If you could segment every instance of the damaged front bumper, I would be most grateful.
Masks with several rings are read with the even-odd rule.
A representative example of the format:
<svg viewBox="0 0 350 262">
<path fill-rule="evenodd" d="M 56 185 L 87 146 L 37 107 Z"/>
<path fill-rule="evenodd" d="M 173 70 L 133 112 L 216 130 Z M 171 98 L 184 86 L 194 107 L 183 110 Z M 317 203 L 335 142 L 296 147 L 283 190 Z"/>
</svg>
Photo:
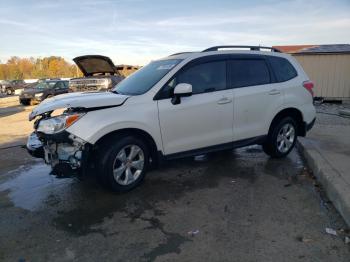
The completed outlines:
<svg viewBox="0 0 350 262">
<path fill-rule="evenodd" d="M 82 167 L 84 162 L 86 161 L 87 153 L 89 149 L 89 144 L 85 141 L 71 134 L 66 131 L 63 131 L 57 134 L 49 135 L 43 133 L 37 132 L 33 132 L 28 138 L 27 145 L 27 149 L 30 154 L 35 157 L 42 158 L 45 160 L 45 163 L 51 165 L 53 171 L 58 170 L 65 172 L 67 169 L 76 170 Z"/>
</svg>

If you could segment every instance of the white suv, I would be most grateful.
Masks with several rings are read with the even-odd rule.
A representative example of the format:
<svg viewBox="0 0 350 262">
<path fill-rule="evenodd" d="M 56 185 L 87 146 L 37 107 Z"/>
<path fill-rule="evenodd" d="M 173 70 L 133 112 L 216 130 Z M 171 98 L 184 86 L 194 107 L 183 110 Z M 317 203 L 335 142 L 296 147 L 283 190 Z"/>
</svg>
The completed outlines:
<svg viewBox="0 0 350 262">
<path fill-rule="evenodd" d="M 255 144 L 261 144 L 265 152 L 272 157 L 284 157 L 291 151 L 296 142 L 297 136 L 305 136 L 315 121 L 315 109 L 313 105 L 313 84 L 294 58 L 271 48 L 248 46 L 218 46 L 199 52 L 181 53 L 151 62 L 118 84 L 111 92 L 99 93 L 75 93 L 60 95 L 44 101 L 31 112 L 29 120 L 36 118 L 34 126 L 35 130 L 28 139 L 27 148 L 32 155 L 44 158 L 47 164 L 51 164 L 55 173 L 59 175 L 71 169 L 75 169 L 85 173 L 92 167 L 96 168 L 99 176 L 113 191 L 127 191 L 140 184 L 144 178 L 147 169 L 165 159 L 197 155 L 219 150 L 235 148 Z M 58 109 L 63 110 L 60 114 L 55 113 Z M 260 51 L 264 48 L 269 51 Z M 244 48 L 249 50 L 236 50 Z"/>
</svg>

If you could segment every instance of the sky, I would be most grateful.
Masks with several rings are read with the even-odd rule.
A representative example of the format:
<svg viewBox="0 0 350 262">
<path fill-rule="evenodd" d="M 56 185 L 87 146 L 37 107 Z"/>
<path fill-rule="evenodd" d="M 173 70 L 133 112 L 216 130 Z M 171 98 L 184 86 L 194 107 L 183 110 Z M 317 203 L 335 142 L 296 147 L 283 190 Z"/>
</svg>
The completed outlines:
<svg viewBox="0 0 350 262">
<path fill-rule="evenodd" d="M 12 56 L 28 57 L 61 56 L 71 61 L 75 56 L 90 54 L 99 54 L 111 57 L 115 64 L 145 65 L 150 61 L 173 53 L 185 51 L 199 51 L 215 45 L 258 45 L 323 44 L 350 43 L 350 0 L 319 1 L 313 0 L 304 1 L 300 0 L 269 1 L 249 0 L 242 1 L 226 0 L 178 0 L 174 1 L 160 0 L 83 0 L 79 1 L 71 0 L 0 0 L 0 61 L 5 62 Z"/>
</svg>

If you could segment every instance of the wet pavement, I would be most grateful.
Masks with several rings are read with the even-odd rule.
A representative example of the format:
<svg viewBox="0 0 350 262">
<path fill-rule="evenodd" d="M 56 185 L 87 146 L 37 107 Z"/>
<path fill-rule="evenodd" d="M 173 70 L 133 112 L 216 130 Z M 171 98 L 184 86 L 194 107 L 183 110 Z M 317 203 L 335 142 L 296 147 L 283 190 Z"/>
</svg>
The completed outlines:
<svg viewBox="0 0 350 262">
<path fill-rule="evenodd" d="M 40 161 L 24 159 L 24 149 L 16 148 L 17 161 L 15 165 L 0 166 L 0 261 L 184 261 L 349 261 L 350 247 L 339 237 L 326 234 L 324 228 L 345 229 L 345 224 L 305 167 L 303 161 L 295 149 L 287 158 L 277 160 L 269 158 L 256 146 L 209 155 L 203 162 L 187 159 L 170 162 L 165 166 L 148 174 L 143 184 L 133 191 L 122 194 L 114 194 L 99 186 L 92 177 L 81 181 L 75 178 L 58 179 L 49 175 L 51 169 Z"/>
</svg>

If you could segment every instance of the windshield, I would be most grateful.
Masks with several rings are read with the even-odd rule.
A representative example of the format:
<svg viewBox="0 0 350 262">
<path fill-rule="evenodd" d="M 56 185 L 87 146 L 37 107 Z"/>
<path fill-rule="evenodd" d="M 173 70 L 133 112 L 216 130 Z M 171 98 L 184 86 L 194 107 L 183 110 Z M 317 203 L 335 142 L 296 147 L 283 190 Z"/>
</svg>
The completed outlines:
<svg viewBox="0 0 350 262">
<path fill-rule="evenodd" d="M 41 89 L 51 88 L 57 83 L 55 82 L 41 82 L 34 86 L 34 88 Z"/>
<path fill-rule="evenodd" d="M 168 60 L 164 60 L 154 61 L 143 67 L 122 81 L 111 90 L 115 92 L 126 95 L 138 95 L 143 94 L 149 90 L 162 78 L 174 67 L 182 60 L 178 59 L 170 59 Z"/>
</svg>

